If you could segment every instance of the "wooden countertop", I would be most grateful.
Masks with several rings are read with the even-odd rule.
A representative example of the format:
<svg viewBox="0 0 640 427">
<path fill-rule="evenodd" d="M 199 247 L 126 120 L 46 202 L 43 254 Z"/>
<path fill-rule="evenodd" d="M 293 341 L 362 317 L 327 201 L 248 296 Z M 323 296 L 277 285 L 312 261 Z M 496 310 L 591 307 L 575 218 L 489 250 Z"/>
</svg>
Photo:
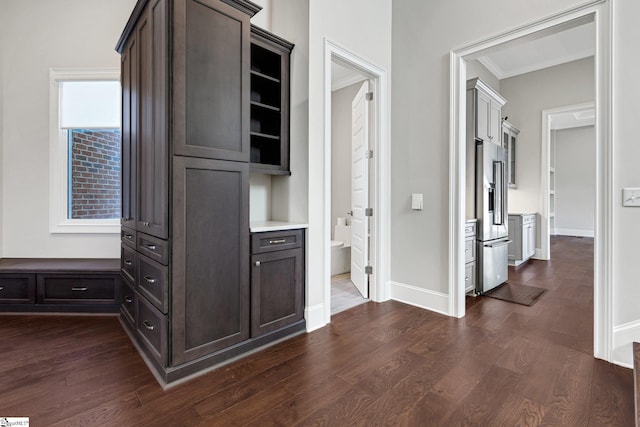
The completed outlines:
<svg viewBox="0 0 640 427">
<path fill-rule="evenodd" d="M 47 273 L 68 272 L 120 272 L 120 259 L 85 259 L 41 258 L 4 258 L 0 260 L 0 273 L 16 273 L 39 272 Z"/>
</svg>

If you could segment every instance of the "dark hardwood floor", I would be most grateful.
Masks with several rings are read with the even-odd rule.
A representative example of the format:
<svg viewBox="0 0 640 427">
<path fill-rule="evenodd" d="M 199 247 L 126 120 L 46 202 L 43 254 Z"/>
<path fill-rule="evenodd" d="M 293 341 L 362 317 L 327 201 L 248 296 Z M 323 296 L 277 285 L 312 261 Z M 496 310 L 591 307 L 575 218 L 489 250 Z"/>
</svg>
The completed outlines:
<svg viewBox="0 0 640 427">
<path fill-rule="evenodd" d="M 633 371 L 592 358 L 593 332 L 592 239 L 553 238 L 551 262 L 531 261 L 510 272 L 511 281 L 550 289 L 532 308 L 483 297 L 469 298 L 466 318 L 454 319 L 392 301 L 381 304 L 369 302 L 334 316 L 332 324 L 309 334 L 304 334 L 166 391 L 161 390 L 114 317 L 6 315 L 0 317 L 0 416 L 30 416 L 32 426 L 95 426 L 295 425 L 508 426 L 634 426 Z"/>
</svg>

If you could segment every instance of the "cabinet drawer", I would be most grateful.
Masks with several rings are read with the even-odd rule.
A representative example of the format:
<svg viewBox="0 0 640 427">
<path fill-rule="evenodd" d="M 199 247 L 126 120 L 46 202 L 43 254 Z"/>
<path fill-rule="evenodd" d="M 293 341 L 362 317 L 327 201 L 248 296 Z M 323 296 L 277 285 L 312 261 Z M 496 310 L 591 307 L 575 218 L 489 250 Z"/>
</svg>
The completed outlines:
<svg viewBox="0 0 640 427">
<path fill-rule="evenodd" d="M 121 256 L 120 260 L 121 266 L 121 271 L 124 277 L 128 280 L 135 285 L 136 281 L 137 261 L 137 255 L 136 251 L 130 248 L 123 243 L 121 246 Z"/>
<path fill-rule="evenodd" d="M 465 241 L 465 263 L 467 263 L 475 260 L 476 258 L 476 250 L 475 239 L 473 238 L 467 238 Z"/>
<path fill-rule="evenodd" d="M 121 289 L 121 282 L 118 274 L 94 274 L 90 277 L 85 274 L 37 274 L 38 303 L 87 304 L 115 304 L 120 303 Z"/>
<path fill-rule="evenodd" d="M 126 280 L 123 282 L 122 293 L 123 293 L 122 300 L 122 312 L 131 325 L 135 325 L 136 314 L 136 294 L 132 286 Z"/>
<path fill-rule="evenodd" d="M 134 249 L 136 248 L 136 240 L 137 232 L 134 230 L 123 227 L 121 229 L 121 242 Z"/>
<path fill-rule="evenodd" d="M 141 340 L 145 345 L 153 356 L 164 366 L 166 366 L 167 352 L 167 317 L 161 313 L 153 306 L 146 301 L 144 297 L 136 298 L 136 328 L 142 339 Z"/>
<path fill-rule="evenodd" d="M 268 232 L 252 233 L 251 237 L 252 243 L 252 253 L 256 254 L 274 251 L 298 248 L 301 247 L 302 243 L 303 230 L 297 229 L 295 230 L 291 230 Z"/>
<path fill-rule="evenodd" d="M 477 235 L 476 234 L 476 223 L 475 221 L 473 222 L 469 222 L 465 224 L 465 237 L 469 237 Z"/>
<path fill-rule="evenodd" d="M 465 265 L 465 292 L 469 292 L 475 290 L 476 286 L 476 262 L 472 262 Z"/>
<path fill-rule="evenodd" d="M 9 304 L 31 304 L 35 303 L 36 297 L 36 283 L 34 274 L 0 274 L 0 303 Z"/>
<path fill-rule="evenodd" d="M 138 233 L 137 238 L 137 250 L 151 259 L 164 265 L 168 265 L 169 257 L 169 246 L 167 241 L 142 233 Z"/>
<path fill-rule="evenodd" d="M 137 288 L 141 295 L 145 296 L 153 305 L 164 313 L 168 313 L 168 268 L 144 256 L 138 255 L 138 273 Z"/>
</svg>

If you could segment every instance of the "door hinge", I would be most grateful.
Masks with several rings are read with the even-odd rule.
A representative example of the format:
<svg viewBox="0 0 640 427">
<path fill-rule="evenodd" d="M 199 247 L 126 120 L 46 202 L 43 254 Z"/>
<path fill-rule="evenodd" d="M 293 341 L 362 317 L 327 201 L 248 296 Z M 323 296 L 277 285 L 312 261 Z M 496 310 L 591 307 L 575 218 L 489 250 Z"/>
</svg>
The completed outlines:
<svg viewBox="0 0 640 427">
<path fill-rule="evenodd" d="M 372 159 L 373 157 L 373 150 L 366 150 L 365 154 L 365 158 L 368 159 Z"/>
<path fill-rule="evenodd" d="M 373 215 L 373 208 L 365 208 L 365 216 L 370 217 L 374 216 Z"/>
<path fill-rule="evenodd" d="M 367 92 L 365 96 L 366 100 L 369 101 L 373 101 L 374 97 L 373 99 L 373 92 Z"/>
<path fill-rule="evenodd" d="M 373 270 L 372 266 L 365 266 L 365 274 L 367 275 L 371 275 L 373 274 Z"/>
</svg>

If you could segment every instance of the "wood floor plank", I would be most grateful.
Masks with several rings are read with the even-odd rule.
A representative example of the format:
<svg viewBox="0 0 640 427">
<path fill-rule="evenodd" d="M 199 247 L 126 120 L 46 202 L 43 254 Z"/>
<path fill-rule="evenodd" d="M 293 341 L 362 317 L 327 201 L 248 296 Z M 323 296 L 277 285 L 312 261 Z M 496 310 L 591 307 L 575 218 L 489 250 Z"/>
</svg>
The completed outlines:
<svg viewBox="0 0 640 427">
<path fill-rule="evenodd" d="M 0 315 L 0 333 L 3 356 L 0 361 L 0 415 L 29 416 L 33 425 L 105 426 L 282 425 L 342 425 L 445 426 L 456 425 L 505 426 L 524 425 L 613 426 L 634 425 L 633 372 L 593 358 L 593 238 L 553 237 L 551 261 L 531 260 L 509 271 L 511 281 L 549 290 L 532 308 L 483 297 L 467 298 L 467 315 L 459 320 L 394 301 L 379 303 L 368 302 L 333 316 L 329 326 L 293 338 L 164 391 L 157 383 L 115 317 L 75 316 Z"/>
</svg>

